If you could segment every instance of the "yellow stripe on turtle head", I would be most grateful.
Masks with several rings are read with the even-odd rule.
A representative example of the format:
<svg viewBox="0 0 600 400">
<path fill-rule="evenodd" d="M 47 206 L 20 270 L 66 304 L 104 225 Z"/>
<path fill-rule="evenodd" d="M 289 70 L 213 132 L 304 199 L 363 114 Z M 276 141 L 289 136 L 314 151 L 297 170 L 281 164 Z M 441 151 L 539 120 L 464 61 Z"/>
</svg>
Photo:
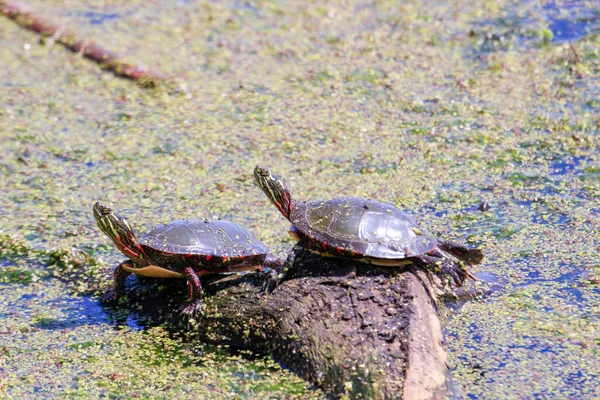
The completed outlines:
<svg viewBox="0 0 600 400">
<path fill-rule="evenodd" d="M 424 234 L 421 230 L 416 227 L 411 227 L 412 231 L 417 235 L 420 236 L 424 235 Z"/>
</svg>

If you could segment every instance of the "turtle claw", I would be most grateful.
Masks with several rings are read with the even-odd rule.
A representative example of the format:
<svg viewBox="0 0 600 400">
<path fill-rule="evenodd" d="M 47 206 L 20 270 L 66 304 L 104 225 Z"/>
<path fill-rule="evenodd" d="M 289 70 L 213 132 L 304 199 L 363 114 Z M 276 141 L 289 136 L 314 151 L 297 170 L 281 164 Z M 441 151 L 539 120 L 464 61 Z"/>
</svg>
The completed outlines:
<svg viewBox="0 0 600 400">
<path fill-rule="evenodd" d="M 194 317 L 201 313 L 202 303 L 200 300 L 196 300 L 198 301 L 184 303 L 179 309 L 179 312 L 185 316 Z"/>
</svg>

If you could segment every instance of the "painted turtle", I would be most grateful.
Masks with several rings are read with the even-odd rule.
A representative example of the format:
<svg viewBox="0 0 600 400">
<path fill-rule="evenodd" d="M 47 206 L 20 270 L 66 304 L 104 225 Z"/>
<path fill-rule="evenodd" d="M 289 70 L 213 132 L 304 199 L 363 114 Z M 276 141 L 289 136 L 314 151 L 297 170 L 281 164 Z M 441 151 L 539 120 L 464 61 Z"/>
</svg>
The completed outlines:
<svg viewBox="0 0 600 400">
<path fill-rule="evenodd" d="M 380 266 L 399 266 L 413 263 L 449 278 L 459 287 L 467 277 L 476 280 L 457 259 L 468 265 L 479 264 L 483 258 L 481 250 L 468 248 L 463 245 L 448 241 L 434 238 L 426 233 L 411 216 L 391 205 L 374 200 L 352 197 L 342 197 L 324 201 L 297 202 L 293 200 L 284 182 L 265 168 L 256 165 L 254 176 L 257 183 L 271 201 L 292 224 L 290 234 L 297 242 L 286 263 L 286 269 L 293 264 L 294 256 L 300 249 L 307 249 L 320 255 L 348 258 Z"/>
<path fill-rule="evenodd" d="M 114 272 L 114 288 L 101 299 L 106 302 L 115 300 L 125 293 L 125 280 L 131 274 L 161 278 L 187 278 L 190 291 L 190 302 L 183 304 L 180 310 L 183 314 L 192 315 L 199 311 L 201 306 L 202 287 L 199 277 L 209 274 L 258 270 L 262 267 L 276 268 L 281 262 L 271 255 L 267 247 L 253 236 L 250 232 L 237 224 L 226 220 L 209 221 L 192 219 L 174 220 L 165 225 L 157 225 L 138 239 L 125 219 L 113 213 L 111 209 L 98 202 L 93 207 L 94 216 L 100 229 L 111 238 L 116 247 L 129 258 L 117 266 Z"/>
</svg>

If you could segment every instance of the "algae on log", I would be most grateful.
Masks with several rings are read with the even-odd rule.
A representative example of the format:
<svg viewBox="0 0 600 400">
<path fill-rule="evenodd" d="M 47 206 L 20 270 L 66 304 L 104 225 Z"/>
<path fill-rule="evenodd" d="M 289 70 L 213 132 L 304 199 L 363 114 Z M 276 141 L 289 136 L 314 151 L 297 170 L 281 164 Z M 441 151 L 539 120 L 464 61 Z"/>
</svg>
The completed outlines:
<svg viewBox="0 0 600 400">
<path fill-rule="evenodd" d="M 262 281 L 254 273 L 237 280 L 214 284 L 204 284 L 207 294 L 202 314 L 195 329 L 201 341 L 230 345 L 263 353 L 271 354 L 304 378 L 315 383 L 335 399 L 341 397 L 379 399 L 432 399 L 444 397 L 447 373 L 446 356 L 443 349 L 435 295 L 427 274 L 391 268 L 382 268 L 308 254 L 295 261 L 298 266 L 271 294 L 260 295 Z"/>
</svg>

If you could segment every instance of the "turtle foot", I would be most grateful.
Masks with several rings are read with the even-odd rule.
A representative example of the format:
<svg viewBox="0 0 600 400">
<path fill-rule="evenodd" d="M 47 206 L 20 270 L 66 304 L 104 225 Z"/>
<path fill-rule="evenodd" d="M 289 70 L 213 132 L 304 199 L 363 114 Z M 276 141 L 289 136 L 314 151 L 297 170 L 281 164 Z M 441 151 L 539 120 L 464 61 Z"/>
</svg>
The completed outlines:
<svg viewBox="0 0 600 400">
<path fill-rule="evenodd" d="M 282 275 L 276 269 L 272 269 L 269 271 L 263 273 L 264 279 L 262 290 L 262 294 L 270 293 L 281 283 Z"/>
<path fill-rule="evenodd" d="M 201 313 L 202 304 L 201 300 L 198 300 L 194 302 L 187 302 L 182 305 L 179 310 L 180 313 L 187 316 L 194 317 Z"/>
<path fill-rule="evenodd" d="M 461 287 L 464 281 L 469 275 L 467 271 L 463 266 L 458 263 L 453 262 L 443 263 L 441 270 L 441 274 L 446 277 L 447 277 L 453 282 L 456 287 Z"/>
</svg>

